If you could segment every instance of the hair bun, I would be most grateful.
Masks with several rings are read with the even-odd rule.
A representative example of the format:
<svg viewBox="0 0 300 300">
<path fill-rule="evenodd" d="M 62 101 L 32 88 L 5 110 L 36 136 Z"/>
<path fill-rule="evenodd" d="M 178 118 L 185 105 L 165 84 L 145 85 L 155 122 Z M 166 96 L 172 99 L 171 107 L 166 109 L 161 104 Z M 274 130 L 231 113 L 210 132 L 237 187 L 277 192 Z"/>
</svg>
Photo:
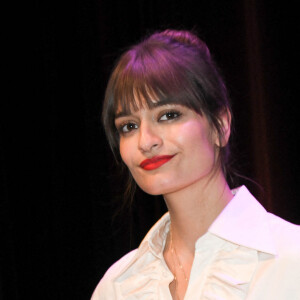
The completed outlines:
<svg viewBox="0 0 300 300">
<path fill-rule="evenodd" d="M 200 50 L 202 54 L 206 54 L 207 58 L 210 57 L 210 52 L 205 42 L 204 42 L 200 39 L 199 39 L 197 35 L 189 31 L 185 30 L 178 30 L 168 29 L 166 30 L 154 35 L 155 36 L 167 37 L 179 43 L 196 47 Z"/>
</svg>

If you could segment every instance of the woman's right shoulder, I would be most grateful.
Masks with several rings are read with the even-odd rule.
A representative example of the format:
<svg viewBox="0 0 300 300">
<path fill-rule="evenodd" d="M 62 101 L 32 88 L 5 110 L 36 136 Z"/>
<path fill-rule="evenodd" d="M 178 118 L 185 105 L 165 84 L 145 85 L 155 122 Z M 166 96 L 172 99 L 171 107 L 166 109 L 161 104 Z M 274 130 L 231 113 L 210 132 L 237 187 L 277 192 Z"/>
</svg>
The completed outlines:
<svg viewBox="0 0 300 300">
<path fill-rule="evenodd" d="M 93 293 L 91 300 L 95 300 L 114 299 L 115 293 L 113 287 L 113 281 L 130 262 L 133 258 L 137 251 L 137 249 L 135 249 L 125 255 L 120 259 L 113 264 L 106 272 L 100 281 Z"/>
</svg>

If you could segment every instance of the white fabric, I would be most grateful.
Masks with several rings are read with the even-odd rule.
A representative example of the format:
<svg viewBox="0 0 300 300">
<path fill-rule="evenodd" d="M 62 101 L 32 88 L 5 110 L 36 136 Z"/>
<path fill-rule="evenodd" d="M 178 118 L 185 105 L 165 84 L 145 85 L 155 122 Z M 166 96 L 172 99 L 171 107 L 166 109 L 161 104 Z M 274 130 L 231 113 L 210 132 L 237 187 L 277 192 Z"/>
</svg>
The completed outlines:
<svg viewBox="0 0 300 300">
<path fill-rule="evenodd" d="M 195 246 L 195 255 L 185 300 L 228 300 L 238 300 L 242 299 L 253 300 L 300 300 L 300 226 L 289 223 L 272 214 L 268 213 L 249 192 L 244 186 L 235 191 L 235 196 L 224 209 L 210 227 L 207 233 L 198 239 Z M 163 251 L 170 224 L 169 214 L 167 213 L 153 226 L 142 242 L 139 248 L 126 255 L 113 265 L 106 273 L 95 290 L 91 300 L 137 300 L 172 300 L 168 285 L 173 281 L 173 276 L 166 264 L 163 257 Z"/>
</svg>

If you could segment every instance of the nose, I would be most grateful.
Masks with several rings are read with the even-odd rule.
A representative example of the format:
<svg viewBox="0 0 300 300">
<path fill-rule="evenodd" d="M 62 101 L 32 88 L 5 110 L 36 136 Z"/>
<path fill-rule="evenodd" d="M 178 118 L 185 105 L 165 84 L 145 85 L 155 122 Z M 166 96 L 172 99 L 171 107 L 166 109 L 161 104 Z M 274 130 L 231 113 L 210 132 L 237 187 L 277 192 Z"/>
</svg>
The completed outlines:
<svg viewBox="0 0 300 300">
<path fill-rule="evenodd" d="M 159 131 L 154 125 L 146 124 L 145 123 L 140 125 L 139 132 L 139 146 L 138 144 L 139 149 L 143 152 L 151 152 L 157 149 L 159 149 L 163 142 L 161 135 Z"/>
</svg>

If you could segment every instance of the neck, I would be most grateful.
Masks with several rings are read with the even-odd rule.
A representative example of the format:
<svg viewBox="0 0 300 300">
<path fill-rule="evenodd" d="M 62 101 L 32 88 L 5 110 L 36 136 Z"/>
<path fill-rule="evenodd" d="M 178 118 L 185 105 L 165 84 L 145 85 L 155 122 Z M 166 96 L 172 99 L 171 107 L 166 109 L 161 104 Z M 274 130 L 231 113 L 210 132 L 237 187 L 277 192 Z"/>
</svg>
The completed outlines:
<svg viewBox="0 0 300 300">
<path fill-rule="evenodd" d="M 217 174 L 205 182 L 205 180 L 197 182 L 181 190 L 164 196 L 170 215 L 172 228 L 173 242 L 179 254 L 192 257 L 194 254 L 195 242 L 204 234 L 205 234 L 210 226 L 220 213 L 233 197 L 229 187 L 226 182 L 223 174 L 220 170 Z"/>
</svg>

